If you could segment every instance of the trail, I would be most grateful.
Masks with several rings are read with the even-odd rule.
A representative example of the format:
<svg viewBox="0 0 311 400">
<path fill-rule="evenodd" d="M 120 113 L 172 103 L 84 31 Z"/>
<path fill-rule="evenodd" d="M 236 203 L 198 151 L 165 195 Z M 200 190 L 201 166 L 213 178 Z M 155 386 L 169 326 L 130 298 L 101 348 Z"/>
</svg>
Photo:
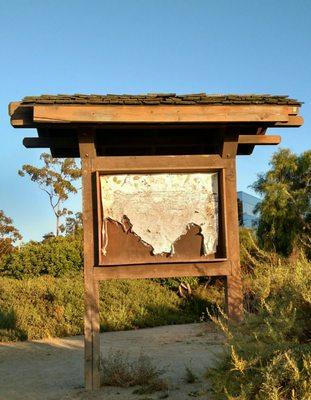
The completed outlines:
<svg viewBox="0 0 311 400">
<path fill-rule="evenodd" d="M 134 388 L 125 388 L 105 387 L 94 393 L 86 392 L 83 387 L 83 336 L 13 343 L 0 343 L 0 400 L 79 400 L 98 399 L 111 400 L 158 399 L 166 393 L 158 393 L 143 395 L 133 394 Z M 103 355 L 111 351 L 121 350 L 128 353 L 130 359 L 135 357 L 142 352 L 150 357 L 155 366 L 165 369 L 165 377 L 169 382 L 168 399 L 177 400 L 190 399 L 194 397 L 210 399 L 208 381 L 205 376 L 207 368 L 214 365 L 217 354 L 223 351 L 223 338 L 216 330 L 212 323 L 167 326 L 131 331 L 101 333 L 101 351 Z M 185 382 L 185 366 L 190 367 L 194 374 L 199 377 L 199 382 L 191 384 Z"/>
</svg>

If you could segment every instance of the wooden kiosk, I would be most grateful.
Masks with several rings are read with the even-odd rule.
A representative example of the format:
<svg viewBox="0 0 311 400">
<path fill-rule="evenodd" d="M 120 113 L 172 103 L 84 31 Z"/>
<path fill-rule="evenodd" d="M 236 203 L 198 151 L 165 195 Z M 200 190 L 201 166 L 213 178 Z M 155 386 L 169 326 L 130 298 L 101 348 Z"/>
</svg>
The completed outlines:
<svg viewBox="0 0 311 400">
<path fill-rule="evenodd" d="M 37 128 L 38 137 L 25 138 L 23 143 L 28 148 L 49 148 L 53 157 L 80 157 L 82 161 L 84 245 L 85 317 L 85 382 L 87 390 L 100 387 L 100 362 L 98 281 L 107 279 L 173 277 L 178 276 L 224 276 L 226 280 L 226 304 L 229 317 L 238 319 L 242 318 L 242 297 L 240 271 L 236 185 L 236 155 L 251 155 L 255 145 L 277 145 L 281 137 L 264 135 L 268 127 L 299 127 L 304 121 L 298 114 L 301 103 L 286 96 L 254 95 L 207 95 L 203 93 L 186 95 L 164 94 L 132 95 L 46 95 L 25 98 L 20 102 L 10 103 L 9 111 L 14 128 Z"/>
</svg>

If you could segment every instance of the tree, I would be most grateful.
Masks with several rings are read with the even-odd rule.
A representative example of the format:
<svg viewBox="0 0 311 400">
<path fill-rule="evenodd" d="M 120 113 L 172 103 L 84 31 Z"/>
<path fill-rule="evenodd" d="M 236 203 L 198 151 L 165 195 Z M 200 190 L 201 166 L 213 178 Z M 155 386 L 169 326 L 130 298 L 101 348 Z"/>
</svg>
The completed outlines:
<svg viewBox="0 0 311 400">
<path fill-rule="evenodd" d="M 259 176 L 253 187 L 255 191 L 263 196 L 263 200 L 258 204 L 257 209 L 260 214 L 258 229 L 258 237 L 262 245 L 267 249 L 273 249 L 282 254 L 287 256 L 292 255 L 301 247 L 310 253 L 311 243 L 311 151 L 306 151 L 300 155 L 296 155 L 288 149 L 281 149 L 274 154 L 270 163 L 271 169 L 266 173 Z"/>
<path fill-rule="evenodd" d="M 68 198 L 70 194 L 77 193 L 77 187 L 72 183 L 81 177 L 81 170 L 73 158 L 64 158 L 66 159 L 53 158 L 49 153 L 42 153 L 40 159 L 44 161 L 44 166 L 40 168 L 27 164 L 22 166 L 22 170 L 17 171 L 23 178 L 27 173 L 33 182 L 38 184 L 40 189 L 44 191 L 48 195 L 49 201 L 56 219 L 56 236 L 59 236 L 61 229 L 61 217 L 71 214 L 73 214 L 62 205 Z"/>
<path fill-rule="evenodd" d="M 13 224 L 13 220 L 5 215 L 3 211 L 4 210 L 0 210 L 0 258 L 5 254 L 6 254 L 12 251 L 14 243 L 18 240 L 21 240 L 22 238 L 17 228 L 15 228 Z"/>
<path fill-rule="evenodd" d="M 65 223 L 65 231 L 66 235 L 76 235 L 80 232 L 82 231 L 82 225 L 83 227 L 82 218 L 82 214 L 81 212 L 77 212 L 72 216 L 67 217 Z"/>
<path fill-rule="evenodd" d="M 49 232 L 43 235 L 43 237 L 42 242 L 47 241 L 51 239 L 55 238 L 55 234 L 53 232 Z"/>
</svg>

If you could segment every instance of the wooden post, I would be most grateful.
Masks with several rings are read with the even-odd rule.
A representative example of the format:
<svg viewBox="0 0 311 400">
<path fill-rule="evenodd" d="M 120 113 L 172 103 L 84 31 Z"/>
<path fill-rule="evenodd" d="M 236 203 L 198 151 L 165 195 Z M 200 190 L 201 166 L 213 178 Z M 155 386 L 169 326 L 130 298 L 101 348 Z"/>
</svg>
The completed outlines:
<svg viewBox="0 0 311 400">
<path fill-rule="evenodd" d="M 100 326 L 99 321 L 99 305 L 98 282 L 94 277 L 95 255 L 95 250 L 93 241 L 96 236 L 95 231 L 96 209 L 94 201 L 92 166 L 93 161 L 96 156 L 96 152 L 93 132 L 79 133 L 79 148 L 82 165 L 83 215 L 84 247 L 84 277 L 85 299 L 84 339 L 85 343 L 85 387 L 89 390 L 94 390 L 100 388 L 100 351 L 99 330 Z"/>
<path fill-rule="evenodd" d="M 227 256 L 231 262 L 231 274 L 226 277 L 225 297 L 227 314 L 230 319 L 237 320 L 241 320 L 243 316 L 243 300 L 241 276 L 240 260 L 239 232 L 237 199 L 236 176 L 236 157 L 238 142 L 238 134 L 234 134 L 230 137 L 225 137 L 224 140 L 222 152 L 222 157 L 228 159 L 229 164 L 225 171 L 225 186 L 226 208 L 227 238 Z"/>
</svg>

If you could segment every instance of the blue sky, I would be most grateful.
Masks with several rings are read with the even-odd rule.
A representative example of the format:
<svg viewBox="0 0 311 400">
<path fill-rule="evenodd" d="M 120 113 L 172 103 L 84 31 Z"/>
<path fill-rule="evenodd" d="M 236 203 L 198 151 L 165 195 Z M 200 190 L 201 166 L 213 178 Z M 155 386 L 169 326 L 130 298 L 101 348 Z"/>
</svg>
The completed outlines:
<svg viewBox="0 0 311 400">
<path fill-rule="evenodd" d="M 291 148 L 294 152 L 302 152 L 310 148 L 311 81 L 310 77 L 311 57 L 311 4 L 309 0 L 234 0 L 203 1 L 199 0 L 83 0 L 12 0 L 8 1 L 0 0 L 0 116 L 1 132 L 0 183 L 0 208 L 12 218 L 26 240 L 30 239 L 39 240 L 43 234 L 54 229 L 54 219 L 45 194 L 40 192 L 35 184 L 17 175 L 17 170 L 25 163 L 38 164 L 41 150 L 26 150 L 22 145 L 22 137 L 36 135 L 34 130 L 16 130 L 10 126 L 7 108 L 8 102 L 19 100 L 26 95 L 69 93 L 133 93 L 160 92 L 193 93 L 197 92 L 218 93 L 259 93 L 286 94 L 305 102 L 302 111 L 306 125 L 298 129 L 269 130 L 282 135 L 282 146 Z M 252 157 L 240 157 L 238 161 L 238 189 L 251 192 L 248 187 L 256 178 L 256 174 L 267 170 L 269 160 L 276 147 L 256 147 Z M 74 210 L 80 210 L 80 195 L 68 202 L 68 207 Z"/>
</svg>

